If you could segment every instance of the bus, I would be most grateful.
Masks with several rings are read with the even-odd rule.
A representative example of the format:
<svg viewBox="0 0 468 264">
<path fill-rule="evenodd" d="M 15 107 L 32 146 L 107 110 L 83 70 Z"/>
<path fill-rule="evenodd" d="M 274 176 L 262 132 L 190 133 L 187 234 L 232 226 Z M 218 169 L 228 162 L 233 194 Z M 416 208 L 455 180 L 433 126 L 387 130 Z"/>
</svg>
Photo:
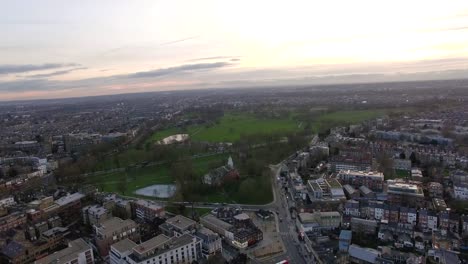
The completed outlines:
<svg viewBox="0 0 468 264">
<path fill-rule="evenodd" d="M 284 261 L 277 262 L 276 264 L 286 264 L 290 263 L 286 260 L 282 260 Z"/>
</svg>

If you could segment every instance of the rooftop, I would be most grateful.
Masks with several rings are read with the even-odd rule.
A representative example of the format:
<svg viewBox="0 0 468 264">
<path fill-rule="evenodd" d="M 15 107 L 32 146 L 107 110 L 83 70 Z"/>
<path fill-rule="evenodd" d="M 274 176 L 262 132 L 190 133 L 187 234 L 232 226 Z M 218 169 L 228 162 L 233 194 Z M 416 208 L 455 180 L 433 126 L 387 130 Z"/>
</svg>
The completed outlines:
<svg viewBox="0 0 468 264">
<path fill-rule="evenodd" d="M 118 252 L 122 252 L 131 251 L 133 248 L 137 246 L 137 244 L 131 240 L 127 238 L 125 239 L 120 241 L 112 245 L 111 247 L 116 249 Z"/>
<path fill-rule="evenodd" d="M 78 192 L 77 192 L 58 199 L 54 202 L 60 206 L 64 206 L 65 205 L 81 199 L 85 197 L 85 195 Z"/>
<path fill-rule="evenodd" d="M 236 215 L 233 217 L 237 220 L 242 221 L 250 219 L 250 218 L 247 214 L 243 213 Z"/>
<path fill-rule="evenodd" d="M 129 226 L 136 226 L 136 224 L 133 220 L 129 219 L 123 220 L 117 217 L 112 217 L 112 218 L 96 226 L 96 232 L 104 234 L 111 234 L 117 231 L 118 231 L 124 227 Z"/>
<path fill-rule="evenodd" d="M 205 221 L 209 223 L 217 226 L 223 229 L 228 230 L 233 227 L 232 226 L 232 225 L 226 222 L 221 220 L 214 216 L 210 214 L 208 214 L 200 218 L 201 221 Z"/>
<path fill-rule="evenodd" d="M 171 240 L 171 238 L 165 235 L 161 234 L 151 239 L 136 246 L 133 250 L 137 253 L 141 255 L 143 255 L 149 252 L 158 248 L 163 248 L 166 243 Z"/>
<path fill-rule="evenodd" d="M 153 210 L 160 210 L 164 208 L 160 205 L 154 202 L 149 201 L 140 199 L 133 203 L 152 209 Z"/>
<path fill-rule="evenodd" d="M 67 248 L 63 249 L 36 261 L 36 264 L 46 264 L 50 263 L 59 264 L 63 264 L 68 263 L 77 257 L 77 253 L 78 254 L 87 250 L 91 250 L 91 248 L 84 240 L 80 238 L 69 243 Z"/>
<path fill-rule="evenodd" d="M 380 172 L 364 171 L 344 170 L 341 170 L 338 175 L 349 175 L 365 177 L 377 178 L 383 180 L 384 178 L 384 177 L 383 173 Z"/>
<path fill-rule="evenodd" d="M 173 226 L 178 229 L 182 230 L 186 229 L 192 225 L 195 225 L 196 223 L 196 222 L 184 216 L 180 215 L 177 215 L 173 217 L 166 220 L 166 224 L 172 225 Z"/>
</svg>

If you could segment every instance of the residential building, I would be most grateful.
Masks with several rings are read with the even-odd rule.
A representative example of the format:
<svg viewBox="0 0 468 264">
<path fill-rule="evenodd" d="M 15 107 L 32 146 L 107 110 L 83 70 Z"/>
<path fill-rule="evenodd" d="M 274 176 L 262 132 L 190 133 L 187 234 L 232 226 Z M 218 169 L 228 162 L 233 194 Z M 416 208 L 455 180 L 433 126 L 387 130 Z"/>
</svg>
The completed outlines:
<svg viewBox="0 0 468 264">
<path fill-rule="evenodd" d="M 360 217 L 360 205 L 358 201 L 354 200 L 347 200 L 344 206 L 344 215 L 354 217 Z"/>
<path fill-rule="evenodd" d="M 468 175 L 465 171 L 457 170 L 451 174 L 451 179 L 453 183 L 453 196 L 455 199 L 464 200 L 468 200 Z"/>
<path fill-rule="evenodd" d="M 341 213 L 334 211 L 331 212 L 325 212 L 303 213 L 299 213 L 299 219 L 301 224 L 300 231 L 305 233 L 308 232 L 323 230 L 329 230 L 337 228 L 341 225 L 342 221 Z"/>
<path fill-rule="evenodd" d="M 377 221 L 375 220 L 369 220 L 353 217 L 351 219 L 351 230 L 356 233 L 363 233 L 373 235 L 376 233 L 377 229 Z"/>
<path fill-rule="evenodd" d="M 222 240 L 220 236 L 209 229 L 204 227 L 200 227 L 195 234 L 195 236 L 201 239 L 202 243 L 202 254 L 205 258 L 209 258 L 217 253 L 222 251 Z"/>
<path fill-rule="evenodd" d="M 26 214 L 25 214 L 21 212 L 14 212 L 7 215 L 5 216 L 0 218 L 0 232 L 15 228 L 22 225 L 26 224 L 27 220 Z"/>
<path fill-rule="evenodd" d="M 37 264 L 48 264 L 52 263 L 57 264 L 90 264 L 94 263 L 94 258 L 93 251 L 90 245 L 87 244 L 84 240 L 80 238 L 81 239 L 74 240 L 68 243 L 68 247 L 62 250 L 56 252 L 52 254 L 40 259 L 35 262 Z"/>
<path fill-rule="evenodd" d="M 109 258 L 110 264 L 126 264 L 127 262 L 127 257 L 133 252 L 133 248 L 137 246 L 137 244 L 133 241 L 127 238 L 124 239 L 111 245 L 109 256 Z"/>
<path fill-rule="evenodd" d="M 154 220 L 156 218 L 161 218 L 165 216 L 165 212 L 164 207 L 160 205 L 150 201 L 140 199 L 135 202 L 132 202 L 132 203 L 134 214 L 138 219 L 150 222 Z"/>
<path fill-rule="evenodd" d="M 429 197 L 434 198 L 443 198 L 443 187 L 441 183 L 435 182 L 431 182 L 427 184 L 427 186 Z"/>
<path fill-rule="evenodd" d="M 16 204 L 15 200 L 14 200 L 13 196 L 11 196 L 1 199 L 0 200 L 0 207 L 8 207 Z"/>
<path fill-rule="evenodd" d="M 189 264 L 200 259 L 202 256 L 202 243 L 200 239 L 194 236 L 187 234 L 177 237 L 170 237 L 163 235 L 159 235 L 134 247 L 132 253 L 128 256 L 126 261 L 129 264 Z"/>
<path fill-rule="evenodd" d="M 232 241 L 234 238 L 233 230 L 234 226 L 210 214 L 207 214 L 200 218 L 200 223 L 205 227 L 220 235 L 221 237 L 225 238 L 229 241 Z"/>
<path fill-rule="evenodd" d="M 112 217 L 111 211 L 99 205 L 91 205 L 83 208 L 82 211 L 83 219 L 83 223 L 89 225 L 93 226 L 94 225 L 100 224 L 105 221 L 106 221 Z"/>
<path fill-rule="evenodd" d="M 140 237 L 138 226 L 134 221 L 129 219 L 125 220 L 115 217 L 114 217 L 100 224 L 93 226 L 95 227 L 96 241 L 96 245 L 98 249 L 101 256 L 107 256 L 109 252 L 111 245 L 123 239 L 128 238 L 134 241 L 138 241 Z"/>
<path fill-rule="evenodd" d="M 382 191 L 383 188 L 384 178 L 383 174 L 379 172 L 367 172 L 359 171 L 345 170 L 341 170 L 337 176 L 342 184 L 348 184 L 356 188 L 358 188 L 363 185 L 367 186 L 370 189 L 374 191 Z"/>
<path fill-rule="evenodd" d="M 316 180 L 308 180 L 308 188 L 310 195 L 309 195 L 311 199 L 346 199 L 342 186 L 336 179 L 332 178 L 326 179 L 324 178 L 320 178 Z"/>
<path fill-rule="evenodd" d="M 394 160 L 393 158 L 393 168 L 394 170 L 398 170 L 408 172 L 412 171 L 411 170 L 411 160 L 405 159 L 399 159 L 395 158 Z"/>
<path fill-rule="evenodd" d="M 387 191 L 388 197 L 387 199 L 390 204 L 402 205 L 406 205 L 421 206 L 424 202 L 424 194 L 422 188 L 418 185 L 413 183 L 409 183 L 392 180 L 387 180 Z"/>
<path fill-rule="evenodd" d="M 184 234 L 191 234 L 195 233 L 197 223 L 191 219 L 188 218 L 181 215 L 177 215 L 173 217 L 166 220 L 166 222 L 159 227 L 163 234 L 170 237 L 173 236 L 177 236 L 175 237 L 181 236 Z"/>
<path fill-rule="evenodd" d="M 355 189 L 355 188 L 348 184 L 344 184 L 343 187 L 345 193 L 348 199 L 355 199 L 360 197 L 360 195 L 359 191 Z"/>
</svg>

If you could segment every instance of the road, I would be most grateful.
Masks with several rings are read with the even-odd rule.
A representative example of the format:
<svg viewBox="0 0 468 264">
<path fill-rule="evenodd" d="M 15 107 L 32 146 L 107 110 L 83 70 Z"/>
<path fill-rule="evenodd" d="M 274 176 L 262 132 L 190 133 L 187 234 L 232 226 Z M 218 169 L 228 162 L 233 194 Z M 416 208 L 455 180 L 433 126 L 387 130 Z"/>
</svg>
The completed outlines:
<svg viewBox="0 0 468 264">
<path fill-rule="evenodd" d="M 282 188 L 281 183 L 278 179 L 280 174 L 282 163 L 275 166 L 277 168 L 272 168 L 274 172 L 273 188 L 275 199 L 274 203 L 270 204 L 271 210 L 277 212 L 278 216 L 280 220 L 278 225 L 280 234 L 287 252 L 284 254 L 276 257 L 271 260 L 271 262 L 275 263 L 285 259 L 288 259 L 290 263 L 305 264 L 306 262 L 302 255 L 301 244 L 298 240 L 298 235 L 295 229 L 296 225 L 295 220 L 291 218 L 290 210 L 289 209 L 288 200 Z"/>
<path fill-rule="evenodd" d="M 196 208 L 210 208 L 214 209 L 223 206 L 239 207 L 243 210 L 248 211 L 256 211 L 260 209 L 269 210 L 277 214 L 276 221 L 279 228 L 280 235 L 286 248 L 286 252 L 283 254 L 262 262 L 254 260 L 251 263 L 276 263 L 286 259 L 291 263 L 300 264 L 313 263 L 304 252 L 306 252 L 303 243 L 298 240 L 298 234 L 295 228 L 296 227 L 295 220 L 291 218 L 289 200 L 286 194 L 282 188 L 282 183 L 278 180 L 280 175 L 281 169 L 283 162 L 279 163 L 280 164 L 269 166 L 272 170 L 272 187 L 274 200 L 270 203 L 261 205 L 237 204 L 206 203 L 198 202 L 171 202 L 160 200 L 154 201 L 165 205 L 169 203 L 174 204 L 183 204 L 187 206 L 192 206 Z M 126 197 L 130 199 L 136 199 L 133 197 Z"/>
</svg>

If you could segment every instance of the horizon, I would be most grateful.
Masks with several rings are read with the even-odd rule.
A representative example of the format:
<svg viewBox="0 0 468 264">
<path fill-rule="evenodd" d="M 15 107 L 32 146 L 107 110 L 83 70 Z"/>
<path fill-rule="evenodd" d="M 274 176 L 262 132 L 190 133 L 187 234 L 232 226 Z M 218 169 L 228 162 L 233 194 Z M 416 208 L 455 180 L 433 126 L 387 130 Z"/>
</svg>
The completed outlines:
<svg viewBox="0 0 468 264">
<path fill-rule="evenodd" d="M 39 2 L 25 0 L 6 3 L 0 14 L 0 33 L 6 37 L 0 48 L 0 101 L 72 98 L 118 94 L 182 90 L 338 84 L 394 82 L 437 80 L 467 78 L 468 67 L 468 3 L 453 1 L 444 2 L 426 1 L 379 3 L 364 1 L 353 3 L 335 1 L 254 2 L 242 1 L 234 3 L 174 1 L 170 3 L 159 1 L 82 1 L 78 4 L 51 0 Z M 419 11 L 424 3 L 424 12 Z"/>
</svg>

